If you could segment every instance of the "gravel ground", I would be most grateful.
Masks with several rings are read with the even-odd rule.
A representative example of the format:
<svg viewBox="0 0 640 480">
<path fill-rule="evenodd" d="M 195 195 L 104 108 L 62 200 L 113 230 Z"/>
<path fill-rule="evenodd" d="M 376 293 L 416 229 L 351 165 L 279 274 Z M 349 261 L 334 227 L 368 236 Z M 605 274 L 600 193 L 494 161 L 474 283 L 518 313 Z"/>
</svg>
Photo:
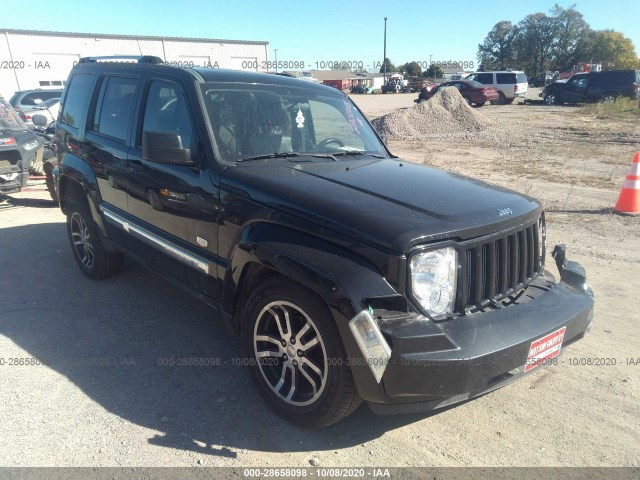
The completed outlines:
<svg viewBox="0 0 640 480">
<path fill-rule="evenodd" d="M 567 242 L 569 258 L 584 264 L 597 299 L 593 331 L 567 351 L 555 367 L 543 369 L 499 391 L 435 415 L 377 417 L 364 406 L 346 420 L 323 431 L 306 431 L 283 422 L 263 404 L 243 368 L 234 365 L 241 354 L 240 344 L 207 307 L 132 261 L 121 275 L 99 284 L 86 279 L 75 265 L 65 234 L 64 217 L 51 203 L 41 182 L 20 194 L 0 197 L 0 286 L 0 357 L 41 365 L 0 365 L 0 466 L 310 466 L 312 461 L 322 466 L 640 466 L 639 351 L 640 325 L 637 302 L 640 287 L 640 218 L 622 218 L 609 213 L 620 184 L 614 185 L 628 168 L 636 144 L 637 126 L 622 124 L 595 125 L 590 119 L 581 119 L 577 109 L 512 105 L 483 107 L 480 112 L 506 128 L 519 121 L 527 125 L 533 138 L 549 135 L 548 141 L 514 150 L 515 145 L 458 139 L 390 142 L 394 152 L 409 160 L 434 165 L 539 195 L 549 208 L 549 243 Z M 413 104 L 415 95 L 355 96 L 360 107 L 371 119 Z M 605 166 L 617 169 L 609 182 L 565 181 L 585 169 Z M 169 367 L 157 364 L 167 358 L 211 358 L 218 366 Z M 631 138 L 631 144 L 600 141 L 604 139 Z"/>
</svg>

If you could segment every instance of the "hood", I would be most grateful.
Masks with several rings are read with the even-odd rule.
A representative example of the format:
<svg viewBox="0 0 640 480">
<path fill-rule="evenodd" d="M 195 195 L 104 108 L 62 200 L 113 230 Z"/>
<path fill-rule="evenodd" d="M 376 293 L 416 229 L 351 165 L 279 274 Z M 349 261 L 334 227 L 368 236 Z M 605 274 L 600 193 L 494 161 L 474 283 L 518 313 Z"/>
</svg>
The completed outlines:
<svg viewBox="0 0 640 480">
<path fill-rule="evenodd" d="M 222 182 L 231 186 L 234 191 L 242 190 L 255 201 L 294 215 L 368 244 L 374 244 L 395 252 L 407 252 L 417 244 L 440 239 L 468 239 L 520 224 L 536 216 L 541 205 L 535 200 L 506 189 L 445 171 L 396 159 L 369 159 L 357 156 L 357 159 L 325 163 L 278 160 L 267 160 L 241 164 L 224 170 Z"/>
</svg>

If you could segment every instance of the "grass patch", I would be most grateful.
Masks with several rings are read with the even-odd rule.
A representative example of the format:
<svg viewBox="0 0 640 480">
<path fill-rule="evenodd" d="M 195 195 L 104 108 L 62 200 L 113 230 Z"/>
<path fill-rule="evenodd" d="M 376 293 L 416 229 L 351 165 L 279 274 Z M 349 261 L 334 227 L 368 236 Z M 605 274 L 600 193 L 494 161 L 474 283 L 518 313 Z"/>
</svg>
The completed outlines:
<svg viewBox="0 0 640 480">
<path fill-rule="evenodd" d="M 638 100 L 633 100 L 626 97 L 622 97 L 611 103 L 601 103 L 587 104 L 581 108 L 580 113 L 585 115 L 592 116 L 603 119 L 619 118 L 620 119 L 635 119 L 640 117 L 640 104 Z"/>
</svg>

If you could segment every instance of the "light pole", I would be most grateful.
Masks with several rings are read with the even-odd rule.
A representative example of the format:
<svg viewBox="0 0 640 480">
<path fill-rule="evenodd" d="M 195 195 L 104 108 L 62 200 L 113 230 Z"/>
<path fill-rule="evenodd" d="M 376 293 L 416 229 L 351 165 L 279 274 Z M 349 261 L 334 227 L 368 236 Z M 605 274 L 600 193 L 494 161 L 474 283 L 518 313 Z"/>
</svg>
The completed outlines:
<svg viewBox="0 0 640 480">
<path fill-rule="evenodd" d="M 385 21 L 384 28 L 384 44 L 383 65 L 383 81 L 385 85 L 386 83 L 386 39 L 387 21 L 387 17 L 384 17 L 384 23 Z"/>
<path fill-rule="evenodd" d="M 278 66 L 277 59 L 277 53 L 278 49 L 274 49 L 275 61 L 275 67 L 276 75 L 278 72 L 278 68 L 277 64 Z"/>
</svg>

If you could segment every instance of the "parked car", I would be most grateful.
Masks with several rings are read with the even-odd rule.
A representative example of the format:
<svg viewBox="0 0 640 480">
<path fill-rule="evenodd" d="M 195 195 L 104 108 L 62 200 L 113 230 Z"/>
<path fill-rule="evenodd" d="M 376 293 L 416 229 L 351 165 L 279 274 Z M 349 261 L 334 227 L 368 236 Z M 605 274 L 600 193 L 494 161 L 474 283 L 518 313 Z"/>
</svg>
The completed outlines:
<svg viewBox="0 0 640 480">
<path fill-rule="evenodd" d="M 499 96 L 497 89 L 494 87 L 487 87 L 475 81 L 463 80 L 444 82 L 432 89 L 420 93 L 418 99 L 414 100 L 418 103 L 422 101 L 430 99 L 434 95 L 442 88 L 451 87 L 457 88 L 467 103 L 476 107 L 482 107 L 488 101 L 494 102 L 498 100 Z"/>
<path fill-rule="evenodd" d="M 25 90 L 16 92 L 11 98 L 9 102 L 14 109 L 19 113 L 24 121 L 25 117 L 24 112 L 38 105 L 36 101 L 39 100 L 43 102 L 52 99 L 58 99 L 62 96 L 63 89 L 48 89 L 46 90 L 37 89 L 33 90 Z"/>
<path fill-rule="evenodd" d="M 640 70 L 619 70 L 617 71 L 603 71 L 575 74 L 565 82 L 556 82 L 547 86 L 540 94 L 546 104 L 551 105 L 566 103 L 580 103 L 609 102 L 614 101 L 619 97 L 627 97 L 635 99 L 639 98 Z"/>
<path fill-rule="evenodd" d="M 21 110 L 20 115 L 23 120 L 28 127 L 32 127 L 34 125 L 33 120 L 33 116 L 37 114 L 44 116 L 49 124 L 53 122 L 57 119 L 60 103 L 60 98 L 53 98 L 37 104 L 31 107 L 26 107 Z"/>
<path fill-rule="evenodd" d="M 5 99 L 0 96 L 0 193 L 9 193 L 18 192 L 27 185 L 29 173 L 29 167 L 36 159 L 36 154 L 42 154 L 41 142 L 33 131 L 29 130 L 17 113 Z"/>
<path fill-rule="evenodd" d="M 489 71 L 487 72 L 476 72 L 468 76 L 466 80 L 474 80 L 486 86 L 494 86 L 498 91 L 499 98 L 495 101 L 492 101 L 492 104 L 502 105 L 503 104 L 511 104 L 517 98 L 524 98 L 528 90 L 528 82 L 526 74 L 521 71 Z"/>
<path fill-rule="evenodd" d="M 266 402 L 282 417 L 306 427 L 322 427 L 340 420 L 366 401 L 376 413 L 418 412 L 444 407 L 490 392 L 544 365 L 591 329 L 594 302 L 582 266 L 565 259 L 565 246 L 556 246 L 552 253 L 560 279 L 546 269 L 545 218 L 541 202 L 516 192 L 394 157 L 356 105 L 339 90 L 303 80 L 254 72 L 164 66 L 158 57 L 141 57 L 135 65 L 84 59 L 70 73 L 55 136 L 59 147 L 59 197 L 73 254 L 81 271 L 91 279 L 104 279 L 122 270 L 124 253 L 153 269 L 213 307 L 241 339 L 249 374 Z"/>
</svg>

